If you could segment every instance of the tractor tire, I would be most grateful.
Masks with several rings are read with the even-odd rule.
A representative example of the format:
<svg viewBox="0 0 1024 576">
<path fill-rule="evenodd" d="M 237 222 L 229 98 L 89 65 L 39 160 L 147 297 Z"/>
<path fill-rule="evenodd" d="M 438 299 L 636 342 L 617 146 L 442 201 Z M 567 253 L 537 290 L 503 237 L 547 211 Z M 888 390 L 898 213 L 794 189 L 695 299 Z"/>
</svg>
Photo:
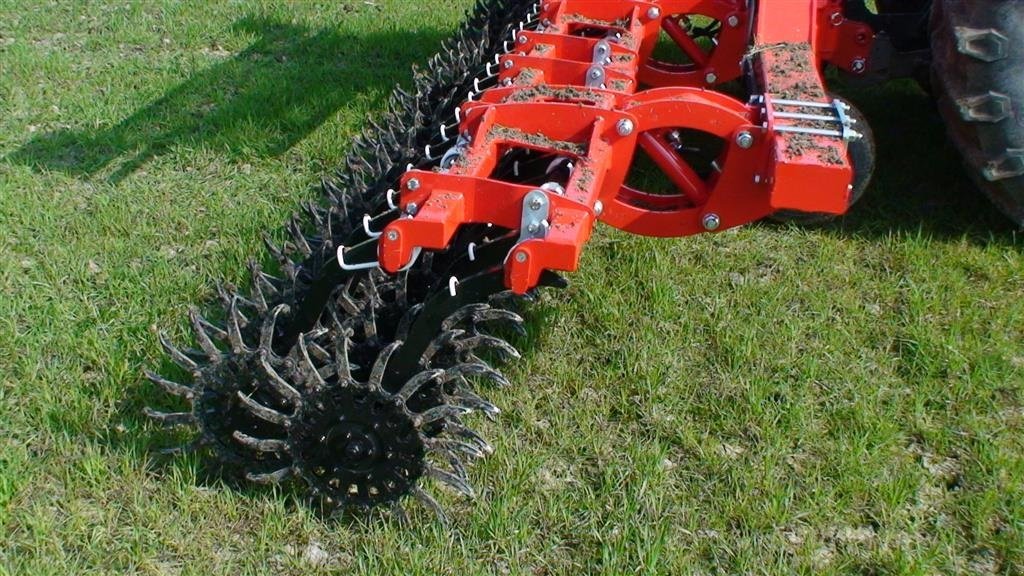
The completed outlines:
<svg viewBox="0 0 1024 576">
<path fill-rule="evenodd" d="M 1024 2 L 1013 0 L 935 0 L 931 14 L 932 82 L 938 108 L 950 138 L 961 154 L 971 177 L 1000 210 L 1020 226 L 1024 226 Z"/>
</svg>

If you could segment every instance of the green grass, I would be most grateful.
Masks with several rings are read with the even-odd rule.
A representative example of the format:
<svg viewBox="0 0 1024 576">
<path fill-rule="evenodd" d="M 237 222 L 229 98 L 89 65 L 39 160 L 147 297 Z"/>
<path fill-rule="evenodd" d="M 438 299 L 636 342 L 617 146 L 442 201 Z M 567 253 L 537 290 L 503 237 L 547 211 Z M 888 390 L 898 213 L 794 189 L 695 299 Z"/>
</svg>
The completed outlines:
<svg viewBox="0 0 1024 576">
<path fill-rule="evenodd" d="M 849 217 L 817 230 L 759 224 L 714 236 L 655 241 L 602 230 L 591 243 L 571 288 L 534 308 L 524 361 L 508 369 L 514 388 L 486 392 L 505 412 L 497 423 L 480 423 L 498 453 L 471 471 L 481 494 L 475 503 L 444 497 L 454 519 L 450 531 L 421 514 L 408 529 L 386 520 L 325 522 L 284 493 L 231 487 L 208 475 L 200 457 L 162 459 L 152 452 L 175 440 L 140 417 L 140 407 L 161 397 L 139 374 L 162 361 L 152 326 L 184 336 L 186 306 L 209 299 L 216 279 L 243 280 L 245 259 L 260 254 L 259 233 L 275 229 L 343 156 L 349 138 L 453 28 L 467 2 L 35 2 L 0 1 L 0 527 L 0 573 L 25 574 L 380 574 L 1024 573 L 1024 241 L 968 184 L 925 95 L 907 83 L 852 95 L 871 119 L 879 141 L 878 180 Z"/>
</svg>

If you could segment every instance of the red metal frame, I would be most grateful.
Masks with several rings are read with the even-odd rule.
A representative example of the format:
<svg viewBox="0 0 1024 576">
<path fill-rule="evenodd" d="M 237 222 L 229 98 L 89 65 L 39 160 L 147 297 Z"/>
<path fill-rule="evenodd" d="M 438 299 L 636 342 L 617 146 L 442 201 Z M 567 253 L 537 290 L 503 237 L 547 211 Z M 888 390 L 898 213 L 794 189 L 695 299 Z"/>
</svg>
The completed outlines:
<svg viewBox="0 0 1024 576">
<path fill-rule="evenodd" d="M 461 224 L 486 223 L 514 230 L 521 226 L 524 198 L 538 188 L 492 178 L 500 157 L 511 149 L 527 149 L 570 159 L 574 167 L 562 194 L 546 191 L 550 206 L 545 235 L 524 236 L 506 259 L 506 284 L 518 294 L 535 287 L 544 269 L 574 271 L 596 220 L 633 233 L 655 236 L 680 236 L 725 229 L 757 220 L 780 208 L 835 213 L 846 211 L 852 171 L 838 123 L 813 119 L 836 106 L 824 87 L 819 68 L 826 62 L 856 73 L 863 71 L 871 45 L 871 29 L 842 17 L 841 0 L 760 0 L 754 13 L 741 0 L 551 0 L 540 3 L 539 30 L 517 32 L 510 52 L 497 60 L 499 86 L 486 90 L 462 105 L 459 131 L 468 142 L 460 159 L 445 171 L 410 170 L 402 179 L 400 207 L 407 215 L 386 226 L 379 245 L 380 266 L 393 273 L 407 265 L 418 249 L 445 249 Z M 670 138 L 674 130 L 697 131 L 717 138 L 722 145 L 711 172 L 702 177 L 673 147 Z M 678 188 L 674 194 L 655 194 L 626 185 L 631 159 L 639 146 Z M 708 16 L 722 23 L 714 50 L 700 49 L 680 24 L 681 16 Z M 738 78 L 746 68 L 760 87 L 756 98 L 746 103 L 704 87 Z M 668 65 L 651 57 L 662 30 L 690 57 L 691 64 Z"/>
</svg>

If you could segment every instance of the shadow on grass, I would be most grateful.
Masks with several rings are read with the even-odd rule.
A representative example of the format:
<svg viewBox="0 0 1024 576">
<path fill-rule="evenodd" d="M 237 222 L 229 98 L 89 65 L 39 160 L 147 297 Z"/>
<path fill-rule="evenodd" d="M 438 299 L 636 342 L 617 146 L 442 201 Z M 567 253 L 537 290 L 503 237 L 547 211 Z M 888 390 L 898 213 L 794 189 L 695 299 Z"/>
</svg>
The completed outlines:
<svg viewBox="0 0 1024 576">
<path fill-rule="evenodd" d="M 7 160 L 42 170 L 59 171 L 77 177 L 90 177 L 109 171 L 108 182 L 119 182 L 150 161 L 180 146 L 208 147 L 230 158 L 273 157 L 284 153 L 350 101 L 372 89 L 386 89 L 398 81 L 407 80 L 409 64 L 426 56 L 424 47 L 437 47 L 443 37 L 440 31 L 394 31 L 387 34 L 349 35 L 330 27 L 316 29 L 259 16 L 240 18 L 231 28 L 234 33 L 254 34 L 257 38 L 250 46 L 219 64 L 208 67 L 112 127 L 98 130 L 60 130 L 39 135 L 8 156 Z"/>
<path fill-rule="evenodd" d="M 235 21 L 231 31 L 257 37 L 250 46 L 220 63 L 204 69 L 110 128 L 94 130 L 62 130 L 39 135 L 5 158 L 40 171 L 55 171 L 79 178 L 101 177 L 115 185 L 153 160 L 180 147 L 208 148 L 222 157 L 237 160 L 256 157 L 273 157 L 282 155 L 344 107 L 375 92 L 385 99 L 394 84 L 411 79 L 410 67 L 433 53 L 447 35 L 434 29 L 367 34 L 345 34 L 330 26 L 315 29 L 254 14 Z M 116 452 L 151 456 L 154 469 L 163 470 L 191 466 L 191 459 L 157 456 L 158 450 L 188 443 L 194 435 L 191 431 L 169 432 L 153 425 L 141 412 L 148 405 L 171 411 L 187 409 L 185 402 L 170 398 L 140 375 L 140 380 L 118 385 L 126 391 L 107 430 L 82 432 Z M 179 382 L 191 382 L 191 377 L 161 354 L 158 365 L 151 365 L 152 359 L 134 358 L 126 360 Z M 227 481 L 223 471 L 212 466 L 208 457 L 196 460 L 200 485 L 216 485 Z M 257 486 L 237 484 L 242 494 L 266 494 Z M 62 421 L 57 425 L 67 429 L 80 428 L 76 423 Z M 367 101 L 366 108 L 379 109 L 379 101 Z M 199 308 L 216 309 L 216 304 L 209 301 Z"/>
</svg>

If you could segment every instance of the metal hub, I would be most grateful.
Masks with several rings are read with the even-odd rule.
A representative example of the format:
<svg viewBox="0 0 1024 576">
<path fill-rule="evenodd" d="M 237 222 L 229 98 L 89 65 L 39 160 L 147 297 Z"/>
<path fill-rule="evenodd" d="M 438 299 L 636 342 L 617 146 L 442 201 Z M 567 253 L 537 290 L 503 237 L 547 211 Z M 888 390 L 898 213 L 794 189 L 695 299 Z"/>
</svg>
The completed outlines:
<svg viewBox="0 0 1024 576">
<path fill-rule="evenodd" d="M 394 501 L 406 494 L 424 472 L 425 446 L 419 430 L 404 406 L 384 393 L 356 384 L 330 386 L 314 394 L 306 400 L 290 431 L 290 442 L 296 465 L 313 487 L 327 502 L 359 507 Z"/>
</svg>

